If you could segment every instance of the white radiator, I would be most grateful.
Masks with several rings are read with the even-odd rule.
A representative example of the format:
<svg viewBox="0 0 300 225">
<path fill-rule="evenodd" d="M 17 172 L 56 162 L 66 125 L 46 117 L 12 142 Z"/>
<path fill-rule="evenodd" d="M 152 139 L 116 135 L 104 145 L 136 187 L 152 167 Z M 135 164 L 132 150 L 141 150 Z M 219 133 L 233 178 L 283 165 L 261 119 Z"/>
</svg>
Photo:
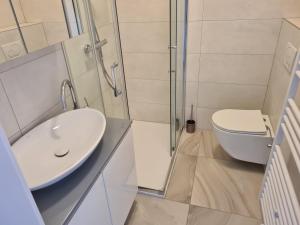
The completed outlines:
<svg viewBox="0 0 300 225">
<path fill-rule="evenodd" d="M 283 142 L 287 143 L 290 153 L 289 153 L 296 165 L 297 175 L 300 174 L 300 112 L 298 107 L 294 100 L 297 93 L 300 80 L 300 53 L 298 53 L 295 60 L 295 64 L 293 68 L 291 81 L 285 101 L 282 113 L 275 137 L 263 182 L 260 194 L 260 201 L 263 215 L 264 225 L 300 225 L 300 212 L 299 201 L 295 192 L 300 190 L 295 190 L 286 162 L 283 151 L 281 147 Z M 299 175 L 296 179 L 300 179 Z"/>
</svg>

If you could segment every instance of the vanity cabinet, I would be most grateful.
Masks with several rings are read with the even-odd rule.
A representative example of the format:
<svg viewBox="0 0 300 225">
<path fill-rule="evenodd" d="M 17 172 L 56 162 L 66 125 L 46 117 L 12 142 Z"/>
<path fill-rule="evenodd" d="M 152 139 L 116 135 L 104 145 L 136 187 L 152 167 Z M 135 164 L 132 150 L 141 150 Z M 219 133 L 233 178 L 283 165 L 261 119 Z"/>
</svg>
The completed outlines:
<svg viewBox="0 0 300 225">
<path fill-rule="evenodd" d="M 107 192 L 108 203 L 111 211 L 113 225 L 124 225 L 124 224 L 129 213 L 132 205 L 136 196 L 137 190 L 137 185 L 135 163 L 135 158 L 133 148 L 133 137 L 132 130 L 130 130 L 126 135 L 111 159 L 105 168 L 103 174 L 105 184 Z"/>
<path fill-rule="evenodd" d="M 105 167 L 101 175 L 97 179 L 93 186 L 79 207 L 77 211 L 69 223 L 69 225 L 124 225 L 125 222 L 132 206 L 137 193 L 137 185 L 135 165 L 135 158 L 133 148 L 133 138 L 131 128 L 129 130 L 115 151 Z"/>
<path fill-rule="evenodd" d="M 101 174 L 85 198 L 75 214 L 69 223 L 69 225 L 85 225 L 83 224 L 90 225 L 112 225 L 110 215 L 109 208 L 107 200 L 105 188 L 102 174 Z"/>
</svg>

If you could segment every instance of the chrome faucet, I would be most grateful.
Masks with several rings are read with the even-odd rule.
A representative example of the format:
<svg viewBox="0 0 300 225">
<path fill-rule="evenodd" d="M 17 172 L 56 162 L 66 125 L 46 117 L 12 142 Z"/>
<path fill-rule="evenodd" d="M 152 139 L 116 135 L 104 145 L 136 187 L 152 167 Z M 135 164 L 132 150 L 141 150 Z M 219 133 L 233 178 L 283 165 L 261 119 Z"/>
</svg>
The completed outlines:
<svg viewBox="0 0 300 225">
<path fill-rule="evenodd" d="M 70 80 L 66 79 L 64 80 L 63 81 L 61 85 L 61 101 L 63 106 L 63 110 L 66 111 L 67 111 L 67 107 L 66 96 L 65 90 L 66 86 L 68 86 L 70 90 L 71 95 L 74 107 L 73 109 L 77 109 L 78 108 L 78 104 L 76 99 L 73 86 Z"/>
</svg>

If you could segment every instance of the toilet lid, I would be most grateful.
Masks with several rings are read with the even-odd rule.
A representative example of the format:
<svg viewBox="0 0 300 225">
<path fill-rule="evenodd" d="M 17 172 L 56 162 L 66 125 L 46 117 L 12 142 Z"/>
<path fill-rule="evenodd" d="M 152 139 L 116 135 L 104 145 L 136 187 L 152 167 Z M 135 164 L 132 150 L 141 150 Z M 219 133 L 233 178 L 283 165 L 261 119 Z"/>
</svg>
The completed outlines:
<svg viewBox="0 0 300 225">
<path fill-rule="evenodd" d="M 226 110 L 221 110 L 214 113 L 212 117 L 212 120 L 215 125 L 220 129 L 232 132 L 241 133 L 248 133 L 262 135 L 266 134 L 267 130 L 264 122 L 262 114 L 260 110 L 242 110 L 224 109 Z"/>
</svg>

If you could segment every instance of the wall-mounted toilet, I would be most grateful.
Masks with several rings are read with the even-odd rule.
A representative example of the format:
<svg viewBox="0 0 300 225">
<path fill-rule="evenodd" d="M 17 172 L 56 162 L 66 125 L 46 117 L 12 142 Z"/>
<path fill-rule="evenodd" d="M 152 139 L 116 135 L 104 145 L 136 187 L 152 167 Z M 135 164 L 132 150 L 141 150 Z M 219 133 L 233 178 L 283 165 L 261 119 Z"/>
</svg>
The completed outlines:
<svg viewBox="0 0 300 225">
<path fill-rule="evenodd" d="M 227 153 L 232 157 L 239 160 L 261 164 L 266 164 L 271 150 L 270 145 L 272 145 L 274 135 L 268 116 L 262 114 L 260 110 L 246 110 L 226 109 L 215 112 L 212 117 L 213 129 L 220 144 Z"/>
</svg>

